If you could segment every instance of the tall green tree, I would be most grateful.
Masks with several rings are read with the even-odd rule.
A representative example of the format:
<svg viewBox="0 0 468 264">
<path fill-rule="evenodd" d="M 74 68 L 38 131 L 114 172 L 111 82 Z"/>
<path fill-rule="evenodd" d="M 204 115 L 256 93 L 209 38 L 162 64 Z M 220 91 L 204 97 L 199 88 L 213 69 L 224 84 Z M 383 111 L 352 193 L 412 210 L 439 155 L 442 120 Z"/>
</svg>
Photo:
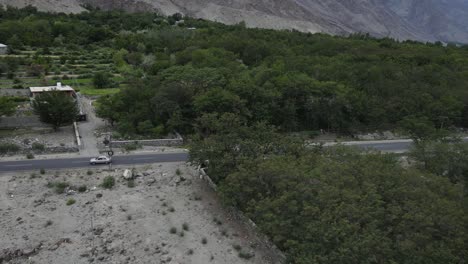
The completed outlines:
<svg viewBox="0 0 468 264">
<path fill-rule="evenodd" d="M 79 112 L 76 102 L 73 98 L 61 92 L 57 91 L 50 91 L 52 92 L 47 92 L 40 95 L 35 98 L 32 104 L 35 114 L 37 114 L 42 122 L 49 124 L 53 127 L 54 130 L 58 130 L 62 125 L 69 124 L 75 120 Z"/>
<path fill-rule="evenodd" d="M 92 81 L 94 86 L 99 89 L 112 87 L 113 83 L 111 74 L 107 72 L 96 72 L 93 77 Z"/>
<path fill-rule="evenodd" d="M 448 179 L 410 169 L 403 169 L 394 158 L 382 155 L 364 155 L 344 149 L 327 151 L 324 155 L 309 154 L 300 156 L 282 155 L 246 161 L 230 174 L 221 182 L 220 191 L 225 201 L 240 208 L 283 250 L 288 254 L 291 263 L 303 264 L 318 263 L 401 263 L 405 264 L 424 263 L 463 263 L 468 253 L 465 242 L 467 238 L 466 217 L 463 207 L 461 187 L 451 183 Z"/>
</svg>

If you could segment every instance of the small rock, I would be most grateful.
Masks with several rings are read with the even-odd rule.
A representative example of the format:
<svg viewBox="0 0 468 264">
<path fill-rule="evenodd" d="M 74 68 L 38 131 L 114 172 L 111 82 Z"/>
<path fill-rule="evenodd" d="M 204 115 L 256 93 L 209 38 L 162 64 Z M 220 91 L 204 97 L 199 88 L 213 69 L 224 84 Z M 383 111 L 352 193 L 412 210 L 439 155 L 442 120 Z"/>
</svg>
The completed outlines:
<svg viewBox="0 0 468 264">
<path fill-rule="evenodd" d="M 133 179 L 133 175 L 131 171 L 129 169 L 125 169 L 124 173 L 123 174 L 123 178 L 127 180 Z"/>
<path fill-rule="evenodd" d="M 152 178 L 147 181 L 147 185 L 150 186 L 156 182 L 157 181 L 153 178 Z"/>
</svg>

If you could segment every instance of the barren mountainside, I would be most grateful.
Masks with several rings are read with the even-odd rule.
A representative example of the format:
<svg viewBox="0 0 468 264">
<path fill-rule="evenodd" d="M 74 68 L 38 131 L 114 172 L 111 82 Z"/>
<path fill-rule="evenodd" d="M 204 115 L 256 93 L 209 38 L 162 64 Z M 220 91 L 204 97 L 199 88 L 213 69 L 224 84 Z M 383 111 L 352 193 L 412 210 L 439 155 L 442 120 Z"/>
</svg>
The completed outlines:
<svg viewBox="0 0 468 264">
<path fill-rule="evenodd" d="M 34 5 L 41 10 L 60 12 L 79 12 L 84 11 L 82 4 L 88 4 L 105 9 L 124 9 L 130 11 L 154 11 L 162 14 L 169 15 L 177 12 L 196 17 L 232 24 L 244 21 L 251 27 L 258 27 L 280 29 L 295 29 L 307 32 L 324 32 L 334 34 L 347 34 L 357 32 L 365 32 L 380 37 L 391 37 L 401 39 L 411 39 L 427 41 L 437 41 L 468 43 L 468 0 L 321 0 L 193 0 L 189 1 L 183 0 L 0 0 L 1 4 L 16 6 Z"/>
</svg>

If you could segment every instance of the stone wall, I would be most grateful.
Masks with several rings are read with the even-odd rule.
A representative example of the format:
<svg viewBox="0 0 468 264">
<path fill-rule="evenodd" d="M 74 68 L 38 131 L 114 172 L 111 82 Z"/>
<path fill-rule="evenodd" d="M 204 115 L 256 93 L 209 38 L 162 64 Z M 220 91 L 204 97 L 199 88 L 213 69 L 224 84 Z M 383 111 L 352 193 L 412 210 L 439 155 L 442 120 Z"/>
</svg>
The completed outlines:
<svg viewBox="0 0 468 264">
<path fill-rule="evenodd" d="M 53 147 L 46 147 L 43 151 L 33 150 L 32 148 L 22 147 L 19 151 L 6 153 L 5 156 L 12 155 L 26 155 L 30 153 L 37 155 L 40 154 L 51 154 L 70 153 L 74 153 L 79 152 L 79 148 L 78 147 L 64 146 L 55 146 Z"/>
<path fill-rule="evenodd" d="M 16 96 L 25 97 L 29 97 L 30 91 L 29 89 L 15 89 L 3 88 L 1 89 L 0 90 L 0 96 Z"/>
<path fill-rule="evenodd" d="M 274 264 L 281 264 L 286 263 L 287 258 L 284 254 L 276 245 L 272 243 L 268 236 L 267 236 L 260 231 L 258 227 L 251 219 L 247 217 L 238 209 L 233 207 L 228 208 L 235 219 L 242 222 L 249 227 L 249 231 L 255 233 L 258 238 L 260 243 L 273 250 L 273 251 L 276 256 L 271 257 L 275 260 Z M 205 180 L 212 189 L 217 192 L 218 189 L 217 186 L 207 174 L 203 168 L 199 167 L 198 170 L 201 178 Z"/>
<path fill-rule="evenodd" d="M 50 126 L 46 124 L 41 122 L 37 116 L 21 116 L 17 117 L 1 117 L 0 120 L 0 127 L 5 128 L 11 128 L 30 127 L 48 127 Z"/>
<path fill-rule="evenodd" d="M 142 140 L 138 140 L 116 141 L 112 141 L 112 147 L 117 148 L 121 148 L 127 145 L 135 144 L 135 143 L 139 144 L 143 146 L 153 146 L 157 147 L 164 146 L 168 147 L 175 146 L 179 146 L 183 145 L 184 141 L 180 134 L 176 133 L 176 138 L 170 139 L 160 139 Z"/>
</svg>

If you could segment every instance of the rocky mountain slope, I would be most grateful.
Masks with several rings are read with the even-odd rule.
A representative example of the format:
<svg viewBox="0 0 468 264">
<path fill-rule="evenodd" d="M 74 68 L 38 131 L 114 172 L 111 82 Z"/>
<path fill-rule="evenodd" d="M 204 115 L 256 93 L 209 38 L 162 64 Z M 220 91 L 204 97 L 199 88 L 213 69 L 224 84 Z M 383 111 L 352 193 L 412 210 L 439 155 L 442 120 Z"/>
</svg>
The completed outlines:
<svg viewBox="0 0 468 264">
<path fill-rule="evenodd" d="M 468 0 L 320 0 L 173 0 L 0 0 L 1 4 L 20 6 L 31 4 L 42 10 L 65 12 L 80 12 L 85 10 L 80 6 L 84 3 L 106 9 L 124 9 L 130 11 L 150 10 L 167 15 L 178 12 L 192 16 L 232 24 L 245 21 L 248 26 L 281 29 L 295 29 L 308 32 L 324 32 L 334 34 L 347 34 L 357 32 L 367 32 L 375 36 L 428 41 L 437 41 L 468 43 Z"/>
</svg>

